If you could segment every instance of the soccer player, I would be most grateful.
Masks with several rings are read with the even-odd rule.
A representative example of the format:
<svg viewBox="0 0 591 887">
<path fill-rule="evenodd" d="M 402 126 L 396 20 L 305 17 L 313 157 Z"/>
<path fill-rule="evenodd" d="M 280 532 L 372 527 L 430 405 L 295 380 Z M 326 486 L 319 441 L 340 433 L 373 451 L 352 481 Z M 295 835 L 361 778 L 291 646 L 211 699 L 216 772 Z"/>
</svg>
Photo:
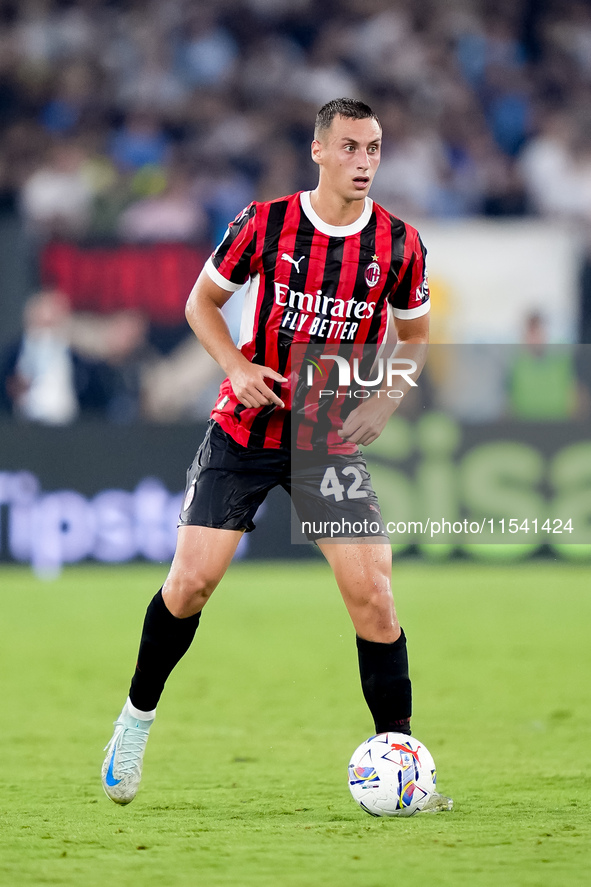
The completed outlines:
<svg viewBox="0 0 591 887">
<path fill-rule="evenodd" d="M 187 301 L 186 316 L 197 337 L 226 373 L 205 438 L 189 471 L 174 560 L 166 581 L 147 608 L 136 667 L 127 700 L 116 723 L 102 770 L 104 790 L 115 803 L 129 804 L 138 790 L 146 741 L 166 679 L 192 643 L 205 604 L 227 570 L 243 532 L 252 530 L 254 514 L 270 489 L 279 484 L 291 493 L 300 517 L 317 509 L 322 515 L 343 517 L 343 500 L 349 513 L 373 530 L 362 536 L 341 538 L 337 543 L 311 535 L 329 562 L 356 631 L 361 684 L 377 732 L 394 731 L 410 734 L 411 693 L 405 636 L 398 622 L 391 590 L 391 550 L 368 473 L 358 447 L 377 438 L 397 402 L 388 398 L 364 400 L 344 417 L 320 411 L 298 418 L 297 445 L 316 459 L 302 464 L 300 482 L 292 487 L 290 359 L 293 345 L 324 345 L 335 354 L 341 346 L 378 345 L 385 340 L 389 309 L 393 312 L 399 348 L 427 343 L 429 299 L 424 249 L 417 231 L 374 203 L 367 195 L 380 162 L 382 131 L 377 115 L 365 104 L 348 98 L 328 102 L 317 115 L 311 154 L 320 171 L 316 189 L 266 202 L 253 202 L 230 225 L 224 239 L 207 262 Z M 248 280 L 239 345 L 233 343 L 221 310 L 225 302 Z M 330 492 L 346 478 L 355 495 L 338 497 Z"/>
</svg>

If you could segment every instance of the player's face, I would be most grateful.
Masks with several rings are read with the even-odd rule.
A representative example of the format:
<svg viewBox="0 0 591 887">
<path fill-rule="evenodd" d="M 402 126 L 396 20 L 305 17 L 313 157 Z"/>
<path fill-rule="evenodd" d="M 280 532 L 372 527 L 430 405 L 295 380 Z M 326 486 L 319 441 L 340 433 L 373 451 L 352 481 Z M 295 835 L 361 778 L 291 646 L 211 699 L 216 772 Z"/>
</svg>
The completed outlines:
<svg viewBox="0 0 591 887">
<path fill-rule="evenodd" d="M 347 201 L 363 199 L 368 193 L 380 160 L 381 138 L 381 129 L 375 118 L 351 119 L 337 115 L 328 130 L 322 134 L 320 139 L 312 143 L 312 157 L 320 167 L 321 182 Z"/>
</svg>

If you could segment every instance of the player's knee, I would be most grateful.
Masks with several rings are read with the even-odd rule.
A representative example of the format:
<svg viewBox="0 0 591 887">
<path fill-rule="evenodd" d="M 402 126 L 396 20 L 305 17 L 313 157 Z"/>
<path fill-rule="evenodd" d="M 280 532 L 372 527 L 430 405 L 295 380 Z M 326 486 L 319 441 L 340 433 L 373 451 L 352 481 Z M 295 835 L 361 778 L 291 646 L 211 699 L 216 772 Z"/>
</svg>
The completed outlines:
<svg viewBox="0 0 591 887">
<path fill-rule="evenodd" d="M 389 586 L 375 587 L 371 592 L 365 595 L 359 606 L 359 610 L 363 620 L 366 624 L 370 625 L 376 630 L 382 630 L 386 626 L 391 630 L 397 631 L 398 627 L 398 623 L 393 598 Z"/>
<path fill-rule="evenodd" d="M 192 615 L 202 610 L 218 583 L 218 579 L 208 575 L 203 570 L 183 570 L 171 574 L 167 579 L 164 585 L 164 597 L 174 615 L 181 616 Z"/>
<path fill-rule="evenodd" d="M 381 593 L 377 592 L 370 596 L 365 609 L 368 614 L 373 614 L 377 620 L 395 618 L 395 609 L 393 600 L 391 594 Z"/>
<path fill-rule="evenodd" d="M 388 609 L 394 606 L 393 598 L 389 576 L 374 576 L 373 580 L 370 586 L 363 589 L 363 598 L 368 608 L 377 610 Z"/>
</svg>

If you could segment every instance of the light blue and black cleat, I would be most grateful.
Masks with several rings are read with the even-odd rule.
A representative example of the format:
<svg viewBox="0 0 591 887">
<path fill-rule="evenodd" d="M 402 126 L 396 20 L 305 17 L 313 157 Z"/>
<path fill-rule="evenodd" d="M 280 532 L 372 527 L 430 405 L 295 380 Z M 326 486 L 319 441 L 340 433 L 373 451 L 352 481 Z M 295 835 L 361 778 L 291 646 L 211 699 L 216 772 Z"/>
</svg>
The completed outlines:
<svg viewBox="0 0 591 887">
<path fill-rule="evenodd" d="M 136 797 L 142 774 L 142 764 L 149 731 L 154 719 L 140 720 L 128 713 L 127 702 L 115 724 L 115 730 L 109 743 L 106 747 L 107 754 L 102 767 L 102 785 L 107 796 L 116 803 L 122 805 L 128 804 Z"/>
</svg>

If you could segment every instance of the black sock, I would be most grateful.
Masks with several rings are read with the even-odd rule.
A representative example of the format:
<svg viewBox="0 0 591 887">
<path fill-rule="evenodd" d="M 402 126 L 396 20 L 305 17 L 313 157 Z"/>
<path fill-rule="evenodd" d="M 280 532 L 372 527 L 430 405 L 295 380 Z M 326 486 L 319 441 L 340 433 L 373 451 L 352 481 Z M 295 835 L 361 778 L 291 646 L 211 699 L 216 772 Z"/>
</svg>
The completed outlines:
<svg viewBox="0 0 591 887">
<path fill-rule="evenodd" d="M 401 732 L 410 735 L 410 720 L 412 709 L 412 699 L 405 634 L 402 630 L 400 637 L 392 644 L 368 641 L 357 637 L 360 674 L 363 693 L 374 720 L 376 733 L 389 732 Z"/>
<path fill-rule="evenodd" d="M 144 622 L 136 668 L 131 684 L 129 695 L 132 704 L 143 712 L 155 709 L 164 688 L 165 683 L 172 670 L 188 650 L 194 637 L 200 618 L 200 612 L 188 618 L 177 618 L 167 609 L 160 589 L 148 606 Z"/>
</svg>

